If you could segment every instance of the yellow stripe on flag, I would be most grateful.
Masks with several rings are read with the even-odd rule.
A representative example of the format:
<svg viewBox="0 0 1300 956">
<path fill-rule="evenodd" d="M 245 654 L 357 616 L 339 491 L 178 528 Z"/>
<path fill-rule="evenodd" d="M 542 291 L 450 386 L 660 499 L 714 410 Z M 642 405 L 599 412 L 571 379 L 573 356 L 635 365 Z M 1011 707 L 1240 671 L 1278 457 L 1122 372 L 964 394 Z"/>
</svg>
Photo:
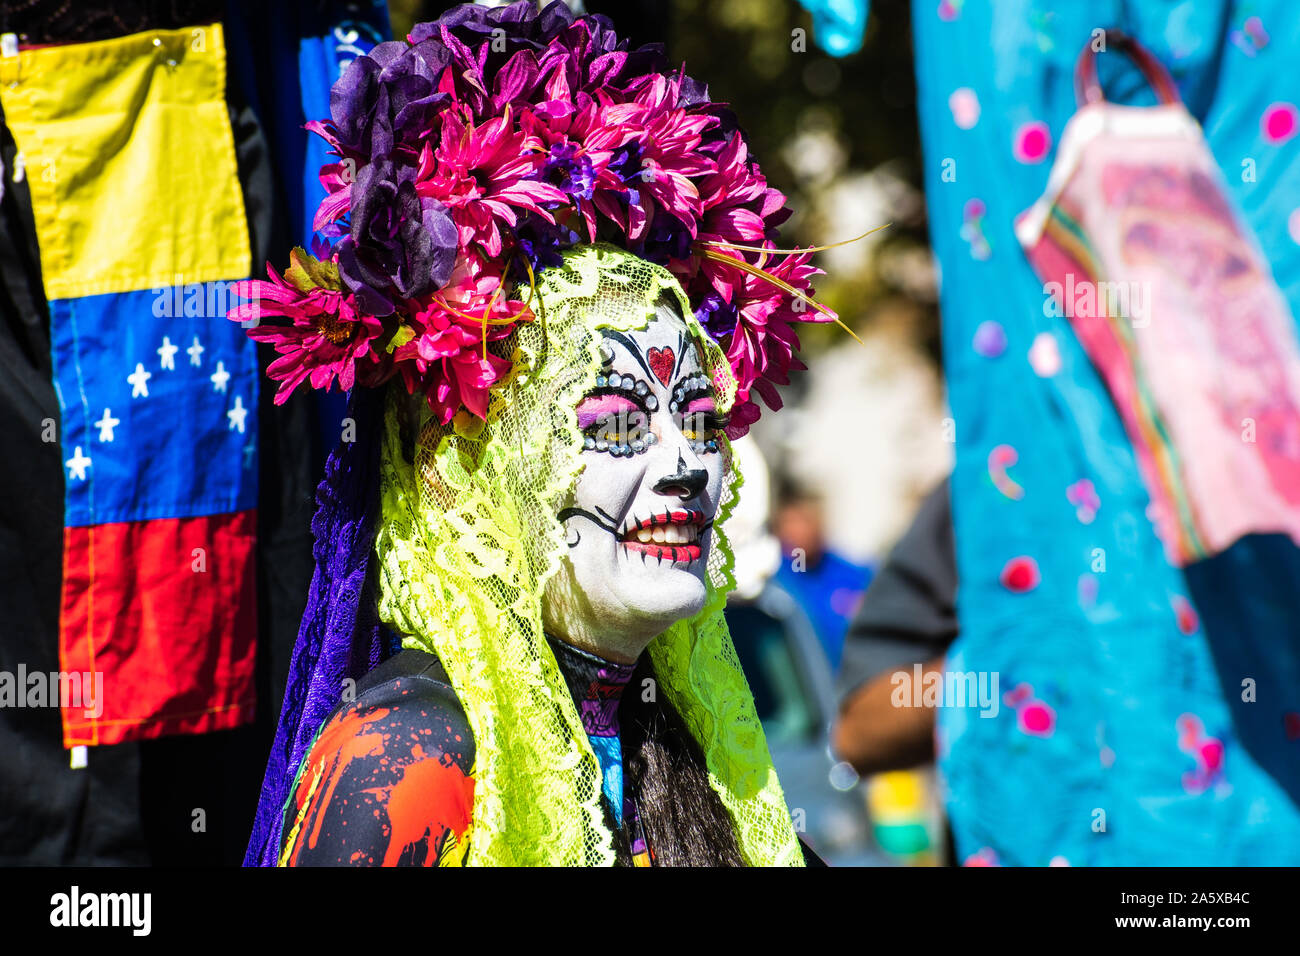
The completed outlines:
<svg viewBox="0 0 1300 956">
<path fill-rule="evenodd" d="M 220 23 L 175 30 L 156 30 L 104 41 L 25 50 L 0 60 L 0 103 L 23 158 L 32 196 L 46 295 L 51 299 L 160 288 L 174 284 L 242 278 L 249 274 L 250 256 L 246 220 L 225 96 L 226 52 Z"/>
</svg>

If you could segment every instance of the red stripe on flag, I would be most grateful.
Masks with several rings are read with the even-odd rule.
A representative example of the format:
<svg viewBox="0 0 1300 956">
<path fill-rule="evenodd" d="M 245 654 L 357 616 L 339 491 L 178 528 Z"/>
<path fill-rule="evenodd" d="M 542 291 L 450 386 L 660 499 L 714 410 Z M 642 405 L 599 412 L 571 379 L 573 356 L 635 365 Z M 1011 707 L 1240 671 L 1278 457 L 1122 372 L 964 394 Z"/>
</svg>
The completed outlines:
<svg viewBox="0 0 1300 956">
<path fill-rule="evenodd" d="M 79 673 L 87 694 L 102 678 L 102 693 L 93 702 L 82 699 L 62 708 L 65 748 L 80 744 L 97 745 L 230 728 L 253 720 L 255 699 L 254 676 L 257 622 L 254 559 L 256 510 L 221 515 L 64 528 L 64 573 L 60 636 L 60 668 L 67 674 Z"/>
</svg>

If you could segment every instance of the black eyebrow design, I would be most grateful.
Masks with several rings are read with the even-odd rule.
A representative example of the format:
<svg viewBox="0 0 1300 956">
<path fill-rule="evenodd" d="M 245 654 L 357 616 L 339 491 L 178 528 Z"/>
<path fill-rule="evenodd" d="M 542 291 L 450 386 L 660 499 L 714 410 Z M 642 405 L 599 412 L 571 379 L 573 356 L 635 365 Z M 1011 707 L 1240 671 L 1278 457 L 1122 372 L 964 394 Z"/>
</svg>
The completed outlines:
<svg viewBox="0 0 1300 956">
<path fill-rule="evenodd" d="M 648 366 L 639 348 L 623 333 L 617 330 L 609 329 L 602 329 L 602 336 L 611 338 L 623 345 L 626 349 L 637 361 L 648 377 L 653 377 L 654 373 Z"/>
<path fill-rule="evenodd" d="M 675 361 L 672 378 L 676 378 L 681 367 L 685 350 L 685 337 L 683 332 L 679 332 L 679 341 L 677 351 L 675 357 Z"/>
</svg>

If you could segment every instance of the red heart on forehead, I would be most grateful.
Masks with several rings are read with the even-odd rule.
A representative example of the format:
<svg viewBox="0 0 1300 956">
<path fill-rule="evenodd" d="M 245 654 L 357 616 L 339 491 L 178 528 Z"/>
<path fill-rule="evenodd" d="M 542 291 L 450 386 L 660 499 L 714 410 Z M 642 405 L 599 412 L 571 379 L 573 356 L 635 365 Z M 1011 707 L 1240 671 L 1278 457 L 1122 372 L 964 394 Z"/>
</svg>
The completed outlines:
<svg viewBox="0 0 1300 956">
<path fill-rule="evenodd" d="M 647 353 L 648 362 L 651 369 L 660 381 L 667 386 L 675 364 L 675 356 L 674 351 L 671 347 L 661 348 L 650 348 Z"/>
</svg>

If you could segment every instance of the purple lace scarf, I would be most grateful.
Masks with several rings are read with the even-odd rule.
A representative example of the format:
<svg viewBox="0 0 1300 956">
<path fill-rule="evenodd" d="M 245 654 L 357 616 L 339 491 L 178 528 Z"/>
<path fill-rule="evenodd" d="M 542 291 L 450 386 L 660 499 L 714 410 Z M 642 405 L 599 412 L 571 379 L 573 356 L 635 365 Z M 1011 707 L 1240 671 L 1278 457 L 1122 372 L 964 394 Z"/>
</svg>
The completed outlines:
<svg viewBox="0 0 1300 956">
<path fill-rule="evenodd" d="M 378 619 L 372 566 L 374 539 L 379 508 L 379 452 L 385 389 L 356 388 L 349 399 L 348 414 L 355 423 L 356 442 L 340 442 L 330 454 L 317 495 L 317 510 L 313 518 L 315 571 L 291 661 L 286 692 L 263 784 L 244 866 L 275 866 L 278 857 L 284 808 L 299 767 L 321 724 L 340 702 L 346 678 L 358 679 L 391 653 Z"/>
</svg>

